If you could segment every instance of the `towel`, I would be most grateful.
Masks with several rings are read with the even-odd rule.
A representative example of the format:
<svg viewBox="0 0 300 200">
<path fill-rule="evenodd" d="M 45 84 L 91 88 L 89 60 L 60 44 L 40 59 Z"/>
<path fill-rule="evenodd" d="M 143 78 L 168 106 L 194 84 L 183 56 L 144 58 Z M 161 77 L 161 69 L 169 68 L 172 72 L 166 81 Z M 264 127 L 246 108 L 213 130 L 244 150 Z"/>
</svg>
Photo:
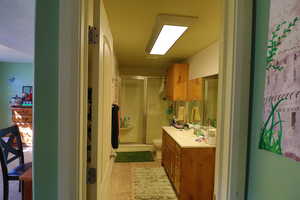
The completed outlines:
<svg viewBox="0 0 300 200">
<path fill-rule="evenodd" d="M 178 110 L 177 121 L 184 121 L 185 119 L 185 107 L 183 106 L 179 106 Z"/>
<path fill-rule="evenodd" d="M 112 147 L 113 149 L 117 149 L 119 146 L 119 106 L 115 104 L 113 104 L 112 107 L 112 128 L 111 141 Z"/>
<path fill-rule="evenodd" d="M 191 114 L 191 119 L 193 122 L 200 121 L 200 114 L 199 107 L 195 106 L 196 107 L 193 107 Z"/>
</svg>

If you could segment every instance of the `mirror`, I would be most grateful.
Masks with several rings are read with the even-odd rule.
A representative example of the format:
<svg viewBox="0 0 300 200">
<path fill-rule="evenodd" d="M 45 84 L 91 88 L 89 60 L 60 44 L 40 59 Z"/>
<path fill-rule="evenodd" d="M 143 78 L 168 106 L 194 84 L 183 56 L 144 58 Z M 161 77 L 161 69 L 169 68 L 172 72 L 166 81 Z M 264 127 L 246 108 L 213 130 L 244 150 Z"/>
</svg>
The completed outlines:
<svg viewBox="0 0 300 200">
<path fill-rule="evenodd" d="M 217 122 L 217 111 L 218 93 L 218 75 L 204 78 L 204 114 L 203 125 L 208 126 L 210 125 L 216 128 Z"/>
</svg>

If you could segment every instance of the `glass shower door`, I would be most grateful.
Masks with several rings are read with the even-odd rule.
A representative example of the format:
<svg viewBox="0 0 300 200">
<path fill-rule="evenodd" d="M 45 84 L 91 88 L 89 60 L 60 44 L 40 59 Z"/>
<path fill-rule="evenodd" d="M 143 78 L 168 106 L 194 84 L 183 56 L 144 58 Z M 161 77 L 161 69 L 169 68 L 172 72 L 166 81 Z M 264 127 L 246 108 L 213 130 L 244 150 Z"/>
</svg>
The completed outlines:
<svg viewBox="0 0 300 200">
<path fill-rule="evenodd" d="M 147 144 L 151 144 L 154 138 L 155 139 L 161 139 L 162 135 L 162 131 L 161 127 L 163 126 L 167 126 L 169 123 L 168 118 L 166 112 L 168 106 L 168 102 L 165 97 L 165 78 L 147 78 L 147 93 L 146 102 L 147 106 L 146 127 L 146 142 Z"/>
<path fill-rule="evenodd" d="M 144 101 L 145 97 L 145 87 L 144 78 L 135 77 L 133 78 L 122 78 L 121 89 L 121 117 L 123 122 L 125 118 L 127 122 L 127 127 L 121 127 L 120 134 L 120 143 L 127 144 L 133 143 L 134 144 L 141 144 L 145 142 L 145 122 L 144 118 L 145 112 L 145 105 Z"/>
</svg>

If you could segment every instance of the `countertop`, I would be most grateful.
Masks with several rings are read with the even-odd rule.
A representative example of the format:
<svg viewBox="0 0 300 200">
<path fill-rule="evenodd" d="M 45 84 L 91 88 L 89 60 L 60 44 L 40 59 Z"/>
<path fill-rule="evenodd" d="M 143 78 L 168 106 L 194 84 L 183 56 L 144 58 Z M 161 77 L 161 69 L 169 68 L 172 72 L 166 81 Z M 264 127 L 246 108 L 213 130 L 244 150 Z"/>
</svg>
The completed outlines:
<svg viewBox="0 0 300 200">
<path fill-rule="evenodd" d="M 162 128 L 169 136 L 173 138 L 178 145 L 183 148 L 214 148 L 217 146 L 208 144 L 205 142 L 199 142 L 195 140 L 198 138 L 193 132 L 193 129 L 187 130 L 185 130 L 177 129 L 171 126 L 164 126 L 166 127 L 162 127 Z"/>
</svg>

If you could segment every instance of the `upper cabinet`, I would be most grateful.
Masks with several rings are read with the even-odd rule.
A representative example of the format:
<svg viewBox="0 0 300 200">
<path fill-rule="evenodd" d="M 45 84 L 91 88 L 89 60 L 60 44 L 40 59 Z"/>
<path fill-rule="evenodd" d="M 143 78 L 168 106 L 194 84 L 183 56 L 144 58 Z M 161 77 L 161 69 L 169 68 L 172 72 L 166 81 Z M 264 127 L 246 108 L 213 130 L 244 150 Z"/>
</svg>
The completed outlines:
<svg viewBox="0 0 300 200">
<path fill-rule="evenodd" d="M 170 100 L 175 101 L 184 101 L 187 99 L 187 95 L 188 75 L 188 71 L 189 69 L 188 64 L 175 64 L 168 69 L 167 80 L 167 95 Z"/>
<path fill-rule="evenodd" d="M 202 78 L 195 79 L 193 80 L 189 80 L 189 68 L 188 64 L 175 64 L 168 69 L 167 80 L 167 95 L 169 99 L 169 100 L 176 101 L 185 101 L 202 100 L 203 98 L 203 82 Z"/>
<path fill-rule="evenodd" d="M 195 78 L 197 79 L 189 80 L 188 83 L 187 96 L 187 100 L 190 101 L 203 100 L 204 90 L 204 82 L 203 78 Z"/>
</svg>

